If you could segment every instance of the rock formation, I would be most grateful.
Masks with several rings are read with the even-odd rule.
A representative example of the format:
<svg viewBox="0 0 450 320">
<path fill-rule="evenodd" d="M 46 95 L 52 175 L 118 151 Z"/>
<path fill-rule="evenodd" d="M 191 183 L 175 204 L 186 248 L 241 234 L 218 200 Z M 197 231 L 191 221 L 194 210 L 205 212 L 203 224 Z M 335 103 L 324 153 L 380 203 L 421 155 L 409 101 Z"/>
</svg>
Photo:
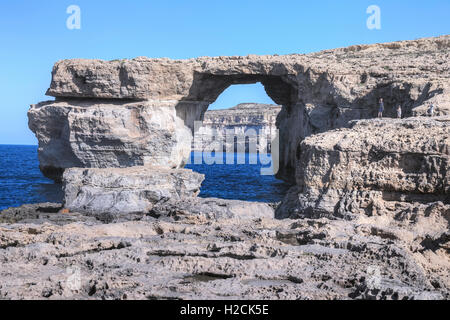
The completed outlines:
<svg viewBox="0 0 450 320">
<path fill-rule="evenodd" d="M 190 153 L 191 134 L 177 115 L 172 103 L 144 101 L 140 102 L 100 101 L 94 99 L 90 101 L 83 100 L 49 101 L 32 106 L 28 113 L 30 129 L 35 132 L 39 142 L 39 159 L 42 172 L 48 177 L 57 180 L 61 180 L 64 169 L 73 167 L 96 168 L 144 166 L 149 165 L 170 168 L 177 168 L 184 165 L 186 154 Z"/>
<path fill-rule="evenodd" d="M 289 219 L 277 220 L 263 216 L 271 211 L 268 205 L 242 202 L 241 209 L 233 209 L 241 219 L 233 219 L 233 214 L 213 219 L 201 213 L 208 212 L 226 212 L 228 200 L 198 199 L 201 204 L 179 207 L 172 205 L 157 206 L 147 215 L 104 225 L 96 220 L 76 213 L 60 214 L 56 206 L 45 204 L 5 210 L 0 215 L 0 222 L 7 221 L 14 224 L 0 224 L 0 298 L 7 299 L 236 299 L 450 299 L 450 286 L 448 249 L 448 233 L 439 238 L 414 238 L 414 223 L 409 230 L 407 220 L 396 226 L 384 224 L 383 217 L 361 217 L 358 221 L 334 220 L 326 218 L 293 220 Z M 253 218 L 245 215 L 251 212 L 255 213 Z M 433 220 L 434 212 L 426 219 Z M 427 231 L 433 232 L 431 223 Z M 193 205 L 196 198 L 190 198 Z"/>
<path fill-rule="evenodd" d="M 180 61 L 142 58 L 113 61 L 87 60 L 67 60 L 56 63 L 49 92 L 56 100 L 33 105 L 29 112 L 29 125 L 38 137 L 41 168 L 45 175 L 65 182 L 65 204 L 41 204 L 8 209 L 0 213 L 0 298 L 23 298 L 172 299 L 176 298 L 335 299 L 450 299 L 450 239 L 449 235 L 450 203 L 449 165 L 450 161 L 450 39 L 448 35 L 442 37 L 373 45 L 361 45 L 304 55 L 200 58 Z M 207 107 L 231 84 L 261 82 L 272 100 L 283 106 L 276 119 L 280 142 L 280 177 L 296 184 L 279 205 L 195 197 L 203 177 L 182 168 L 189 154 L 196 120 L 204 119 Z M 387 118 L 375 119 L 379 97 L 384 98 Z M 436 108 L 435 117 L 424 117 L 427 107 L 432 102 Z M 405 119 L 392 119 L 397 105 L 401 105 Z M 71 272 L 76 268 L 78 282 L 74 285 Z"/>
<path fill-rule="evenodd" d="M 174 170 L 157 167 L 146 167 L 92 169 L 73 168 L 65 170 L 63 182 L 64 180 L 65 207 L 73 212 L 92 214 L 103 216 L 103 220 L 113 220 L 117 215 L 149 212 L 155 204 L 165 199 L 176 199 L 197 196 L 204 176 L 186 169 L 178 169 Z"/>
<path fill-rule="evenodd" d="M 308 137 L 299 145 L 296 179 L 297 186 L 292 189 L 277 211 L 277 217 L 332 216 L 350 219 L 356 215 L 374 216 L 388 213 L 397 219 L 418 212 L 427 213 L 438 207 L 444 219 L 450 214 L 450 116 L 432 117 L 434 118 L 382 119 L 363 120 L 352 122 L 349 128 L 337 129 Z"/>
<path fill-rule="evenodd" d="M 423 115 L 431 102 L 436 105 L 436 115 L 448 115 L 450 99 L 449 88 L 450 35 L 442 37 L 373 45 L 359 45 L 304 55 L 227 57 L 206 57 L 184 60 L 138 58 L 130 60 L 103 61 L 78 59 L 59 61 L 54 66 L 51 84 L 47 94 L 57 98 L 56 102 L 42 103 L 32 107 L 29 113 L 30 128 L 37 134 L 42 171 L 49 177 L 60 178 L 63 170 L 74 166 L 97 167 L 144 165 L 148 163 L 173 168 L 183 166 L 189 154 L 194 121 L 201 120 L 208 106 L 231 84 L 262 82 L 269 97 L 283 108 L 277 119 L 277 126 L 280 131 L 280 178 L 293 182 L 295 177 L 296 153 L 299 142 L 309 135 L 348 125 L 351 120 L 376 117 L 378 98 L 384 97 L 387 116 L 394 116 L 396 105 L 401 104 L 405 116 Z"/>
</svg>

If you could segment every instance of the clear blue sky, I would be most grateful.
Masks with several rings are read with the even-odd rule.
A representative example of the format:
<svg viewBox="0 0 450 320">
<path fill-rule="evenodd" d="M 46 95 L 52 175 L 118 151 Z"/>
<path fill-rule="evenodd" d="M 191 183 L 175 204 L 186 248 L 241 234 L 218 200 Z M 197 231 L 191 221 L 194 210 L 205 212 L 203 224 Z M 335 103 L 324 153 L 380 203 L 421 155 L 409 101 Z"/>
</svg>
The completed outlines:
<svg viewBox="0 0 450 320">
<path fill-rule="evenodd" d="M 0 65 L 1 69 L 0 80 L 0 144 L 36 144 L 36 140 L 28 128 L 26 113 L 30 104 L 49 99 L 45 94 L 51 79 L 51 68 L 56 60 L 71 58 L 95 58 L 102 59 L 131 58 L 139 56 L 181 58 L 187 58 L 201 56 L 304 53 L 356 44 L 394 41 L 441 35 L 450 33 L 450 0 L 415 1 L 411 0 L 357 0 L 324 0 L 320 1 L 282 0 L 273 1 L 255 0 L 224 1 L 208 0 L 141 0 L 116 1 L 88 0 L 0 0 Z M 259 85 L 231 88 L 220 97 L 214 107 L 229 107 L 239 102 L 271 102 Z M 381 8 L 381 30 L 369 30 L 366 26 L 366 8 L 374 3 Z M 81 8 L 81 30 L 66 29 L 67 7 L 74 4 Z"/>
</svg>

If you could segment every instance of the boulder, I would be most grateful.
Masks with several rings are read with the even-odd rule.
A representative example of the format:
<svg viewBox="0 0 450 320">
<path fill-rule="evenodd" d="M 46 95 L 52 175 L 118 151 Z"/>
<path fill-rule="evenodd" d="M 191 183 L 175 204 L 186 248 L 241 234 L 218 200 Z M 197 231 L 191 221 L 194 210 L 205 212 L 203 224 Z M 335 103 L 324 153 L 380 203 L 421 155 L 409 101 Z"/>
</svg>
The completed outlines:
<svg viewBox="0 0 450 320">
<path fill-rule="evenodd" d="M 111 220 L 122 214 L 147 214 L 157 202 L 173 198 L 177 199 L 196 196 L 199 192 L 204 176 L 187 169 L 169 169 L 162 167 L 145 167 L 118 168 L 107 168 L 103 169 L 95 168 L 88 169 L 80 168 L 72 168 L 65 171 L 63 178 L 63 185 L 65 196 L 63 206 L 71 212 L 77 212 L 97 216 L 104 220 Z"/>
</svg>

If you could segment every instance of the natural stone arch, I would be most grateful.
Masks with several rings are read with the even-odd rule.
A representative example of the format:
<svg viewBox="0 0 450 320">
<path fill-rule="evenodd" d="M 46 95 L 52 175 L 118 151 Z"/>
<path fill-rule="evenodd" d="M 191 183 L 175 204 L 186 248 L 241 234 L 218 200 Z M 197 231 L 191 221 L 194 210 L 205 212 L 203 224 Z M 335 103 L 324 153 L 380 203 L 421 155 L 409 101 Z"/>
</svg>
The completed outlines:
<svg viewBox="0 0 450 320">
<path fill-rule="evenodd" d="M 210 104 L 214 103 L 221 94 L 228 88 L 233 85 L 245 84 L 262 83 L 267 95 L 277 104 L 282 106 L 282 110 L 281 117 L 286 117 L 286 114 L 290 114 L 292 109 L 298 102 L 298 83 L 294 76 L 292 80 L 287 76 L 264 74 L 248 74 L 244 73 L 238 74 L 227 74 L 229 75 L 206 73 L 195 73 L 193 79 L 192 85 L 189 91 L 189 95 L 184 98 L 176 105 L 177 115 L 184 120 L 186 126 L 190 128 L 194 135 L 194 125 L 195 121 L 202 121 L 204 115 Z M 275 156 L 278 163 L 280 155 L 284 158 L 282 167 L 280 172 L 277 172 L 277 177 L 286 180 L 293 181 L 290 179 L 286 179 L 285 175 L 291 175 L 291 170 L 290 166 L 287 173 L 285 168 L 289 157 L 289 151 L 284 148 L 280 143 L 280 148 Z M 277 138 L 282 137 L 289 136 L 289 127 L 278 125 L 284 121 L 277 119 L 277 127 L 279 131 Z"/>
<path fill-rule="evenodd" d="M 229 75 L 206 73 L 195 73 L 193 79 L 191 87 L 188 94 L 180 100 L 176 107 L 178 116 L 184 120 L 186 125 L 194 130 L 194 121 L 201 121 L 210 104 L 214 103 L 223 92 L 232 85 L 262 83 L 267 94 L 275 103 L 282 106 L 287 109 L 290 109 L 292 105 L 296 103 L 298 98 L 298 93 L 297 82 L 290 80 L 285 76 L 280 76 L 264 74 L 227 74 Z"/>
<path fill-rule="evenodd" d="M 298 94 L 296 84 L 288 82 L 286 77 L 273 75 L 257 74 L 243 74 L 222 75 L 203 73 L 196 73 L 188 97 L 186 97 L 187 100 L 206 101 L 212 103 L 229 87 L 232 85 L 241 84 L 251 84 L 260 82 L 264 87 L 268 96 L 276 103 L 280 105 L 289 105 L 296 101 Z"/>
<path fill-rule="evenodd" d="M 45 102 L 31 107 L 29 114 L 29 125 L 38 137 L 41 168 L 58 176 L 67 168 L 76 166 L 87 167 L 119 167 L 156 164 L 171 168 L 182 167 L 189 154 L 189 136 L 195 120 L 200 120 L 210 104 L 230 85 L 261 82 L 269 96 L 283 107 L 276 124 L 280 129 L 280 178 L 294 182 L 299 144 L 309 135 L 347 126 L 355 119 L 373 118 L 377 107 L 377 98 L 385 98 L 387 115 L 395 105 L 402 104 L 406 116 L 424 115 L 431 102 L 436 105 L 436 115 L 449 114 L 450 90 L 446 71 L 448 59 L 441 53 L 450 47 L 449 36 L 403 42 L 344 48 L 303 55 L 295 54 L 283 56 L 207 57 L 184 60 L 141 58 L 109 61 L 76 59 L 60 61 L 54 65 L 51 84 L 47 94 L 56 97 L 56 101 Z M 432 69 L 427 65 L 430 60 L 437 62 Z M 68 121 L 60 121 L 60 115 Z"/>
</svg>

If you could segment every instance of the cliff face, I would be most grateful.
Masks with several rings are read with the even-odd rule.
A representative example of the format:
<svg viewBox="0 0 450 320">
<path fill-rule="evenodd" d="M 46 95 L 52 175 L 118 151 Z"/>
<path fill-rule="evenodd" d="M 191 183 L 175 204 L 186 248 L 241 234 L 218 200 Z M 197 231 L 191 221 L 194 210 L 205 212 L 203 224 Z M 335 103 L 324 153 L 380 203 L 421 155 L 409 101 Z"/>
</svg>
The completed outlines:
<svg viewBox="0 0 450 320">
<path fill-rule="evenodd" d="M 228 109 L 206 111 L 203 120 L 203 125 L 209 128 L 222 130 L 222 128 L 240 126 L 251 128 L 255 127 L 260 128 L 276 129 L 276 118 L 281 110 L 281 106 L 267 104 L 249 103 L 243 103 Z"/>
<path fill-rule="evenodd" d="M 35 132 L 39 142 L 39 159 L 42 172 L 47 176 L 56 180 L 60 180 L 65 169 L 75 167 L 91 168 L 126 167 L 150 165 L 176 169 L 184 164 L 185 155 L 190 152 L 190 141 L 191 132 L 177 116 L 172 103 L 144 101 L 138 102 L 125 102 L 114 100 L 100 101 L 72 100 L 43 102 L 32 106 L 28 113 L 30 129 Z"/>
<path fill-rule="evenodd" d="M 292 189 L 277 211 L 278 217 L 309 217 L 326 216 L 350 219 L 360 216 L 384 216 L 401 220 L 413 212 L 417 215 L 424 214 L 437 207 L 437 215 L 445 220 L 450 213 L 450 116 L 428 118 L 420 117 L 400 120 L 394 119 L 377 119 L 354 121 L 350 128 L 338 129 L 308 137 L 299 145 L 296 180 L 297 186 Z"/>
<path fill-rule="evenodd" d="M 239 152 L 250 151 L 270 151 L 271 139 L 276 137 L 277 131 L 276 120 L 278 115 L 281 110 L 281 106 L 265 104 L 249 103 L 243 103 L 229 109 L 206 111 L 202 122 L 202 126 L 195 132 L 193 142 L 193 149 L 197 151 L 201 151 L 215 148 L 213 141 L 219 141 L 223 143 L 223 149 L 232 152 L 235 150 Z M 268 139 L 264 143 L 258 139 L 258 136 Z"/>
</svg>

